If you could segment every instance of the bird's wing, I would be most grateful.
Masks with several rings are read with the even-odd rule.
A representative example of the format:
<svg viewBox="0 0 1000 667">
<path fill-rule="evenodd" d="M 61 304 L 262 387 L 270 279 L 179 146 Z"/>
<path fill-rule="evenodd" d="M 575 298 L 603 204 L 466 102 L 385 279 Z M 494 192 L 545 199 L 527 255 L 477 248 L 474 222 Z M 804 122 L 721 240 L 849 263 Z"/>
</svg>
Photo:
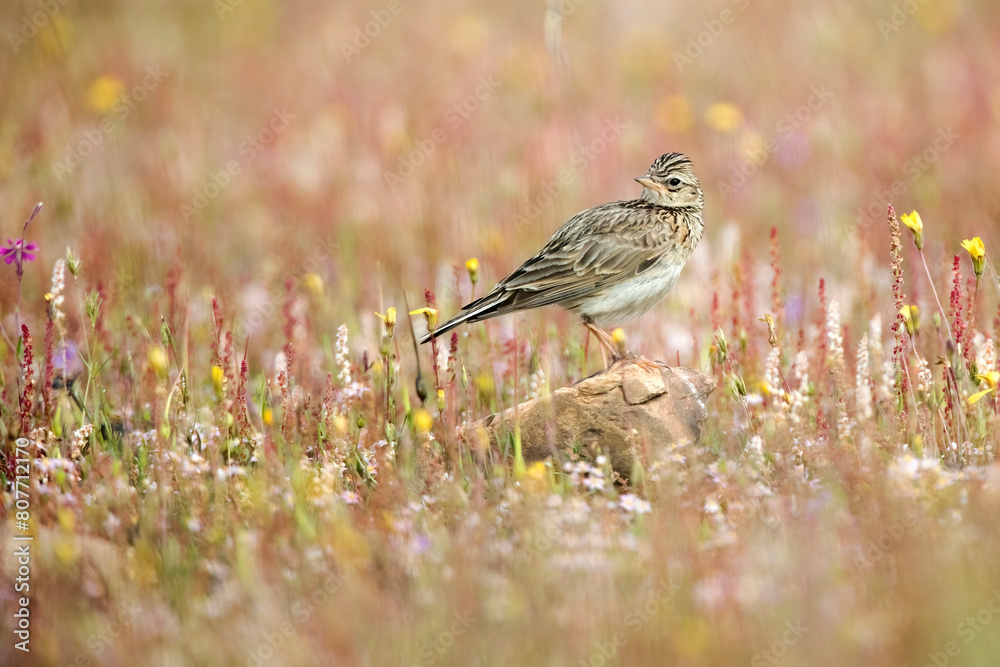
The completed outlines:
<svg viewBox="0 0 1000 667">
<path fill-rule="evenodd" d="M 488 311 L 491 316 L 522 309 L 562 303 L 586 296 L 634 276 L 657 263 L 662 256 L 675 250 L 674 237 L 678 230 L 678 221 L 672 212 L 634 202 L 617 202 L 581 212 L 569 220 L 556 232 L 543 249 L 504 279 L 487 295 L 477 302 L 495 304 Z M 465 309 L 472 309 L 476 304 L 471 304 Z"/>
</svg>

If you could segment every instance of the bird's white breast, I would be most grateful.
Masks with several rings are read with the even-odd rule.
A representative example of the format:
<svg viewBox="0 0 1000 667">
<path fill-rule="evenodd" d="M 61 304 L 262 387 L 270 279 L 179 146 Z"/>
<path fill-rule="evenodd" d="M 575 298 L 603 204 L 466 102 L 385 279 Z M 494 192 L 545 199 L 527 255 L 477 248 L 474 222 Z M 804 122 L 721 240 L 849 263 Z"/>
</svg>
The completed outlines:
<svg viewBox="0 0 1000 667">
<path fill-rule="evenodd" d="M 593 320 L 599 327 L 606 328 L 619 325 L 642 315 L 655 306 L 670 292 L 678 280 L 683 264 L 675 261 L 665 261 L 631 278 L 627 279 L 584 301 L 577 309 L 580 314 Z"/>
</svg>

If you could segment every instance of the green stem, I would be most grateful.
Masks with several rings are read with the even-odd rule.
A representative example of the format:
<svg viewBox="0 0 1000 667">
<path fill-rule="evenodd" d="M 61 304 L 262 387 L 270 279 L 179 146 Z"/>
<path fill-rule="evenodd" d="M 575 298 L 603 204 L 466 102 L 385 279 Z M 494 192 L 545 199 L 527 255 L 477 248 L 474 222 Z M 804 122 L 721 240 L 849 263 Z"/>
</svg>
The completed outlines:
<svg viewBox="0 0 1000 667">
<path fill-rule="evenodd" d="M 930 273 L 923 250 L 920 249 L 919 254 L 921 258 L 929 284 L 934 295 L 942 320 L 945 324 L 948 331 L 949 339 L 953 340 L 953 336 L 947 316 L 943 308 Z M 955 341 L 957 345 L 959 341 Z"/>
</svg>

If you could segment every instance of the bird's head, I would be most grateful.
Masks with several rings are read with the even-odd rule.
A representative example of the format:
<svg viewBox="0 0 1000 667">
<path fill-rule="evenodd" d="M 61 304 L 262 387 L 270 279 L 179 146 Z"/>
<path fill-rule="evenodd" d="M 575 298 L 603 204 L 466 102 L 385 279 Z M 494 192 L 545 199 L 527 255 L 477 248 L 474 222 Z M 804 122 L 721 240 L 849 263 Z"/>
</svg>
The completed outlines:
<svg viewBox="0 0 1000 667">
<path fill-rule="evenodd" d="M 655 160 L 646 175 L 634 179 L 644 186 L 642 197 L 646 202 L 665 207 L 687 207 L 702 208 L 704 200 L 700 183 L 693 173 L 691 161 L 684 154 L 674 153 L 667 153 Z"/>
</svg>

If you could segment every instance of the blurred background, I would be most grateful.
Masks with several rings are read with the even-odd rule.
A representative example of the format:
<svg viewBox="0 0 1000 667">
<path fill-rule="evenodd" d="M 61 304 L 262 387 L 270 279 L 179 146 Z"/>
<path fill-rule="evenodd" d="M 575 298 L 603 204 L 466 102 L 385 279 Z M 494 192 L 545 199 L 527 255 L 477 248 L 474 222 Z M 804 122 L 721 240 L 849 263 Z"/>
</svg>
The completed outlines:
<svg viewBox="0 0 1000 667">
<path fill-rule="evenodd" d="M 791 319 L 803 295 L 814 295 L 819 277 L 845 305 L 888 287 L 886 203 L 920 211 L 928 228 L 928 254 L 934 271 L 947 269 L 960 239 L 979 233 L 989 244 L 1000 204 L 996 186 L 1000 144 L 1000 10 L 987 0 L 907 2 L 731 0 L 690 3 L 566 1 L 490 3 L 388 1 L 343 3 L 253 0 L 145 2 L 7 1 L 0 10 L 5 42 L 0 59 L 0 206 L 12 239 L 36 200 L 47 206 L 27 236 L 40 244 L 44 268 L 71 247 L 82 256 L 90 279 L 101 284 L 109 308 L 168 308 L 166 283 L 173 279 L 205 308 L 192 321 L 210 319 L 210 296 L 218 296 L 238 329 L 251 335 L 251 350 L 274 349 L 282 342 L 278 327 L 264 327 L 287 280 L 308 280 L 317 297 L 308 310 L 309 327 L 328 333 L 344 322 L 375 341 L 374 309 L 401 304 L 402 291 L 422 306 L 424 289 L 434 290 L 445 318 L 470 296 L 463 263 L 475 255 L 482 265 L 480 293 L 528 257 L 573 213 L 601 202 L 638 196 L 637 176 L 661 153 L 678 150 L 691 156 L 706 193 L 706 238 L 669 301 L 629 328 L 630 343 L 663 358 L 691 361 L 692 327 L 706 338 L 713 291 L 725 312 L 733 278 L 754 279 L 754 264 L 766 264 L 770 229 L 778 227 Z M 25 275 L 24 299 L 39 304 L 49 279 L 47 268 Z M 574 319 L 553 313 L 520 317 L 534 332 L 547 320 L 569 324 Z M 3 301 L 15 299 L 16 280 L 7 272 L 0 281 Z M 770 279 L 762 274 L 755 283 L 763 295 Z M 509 332 L 515 317 L 495 324 Z"/>
<path fill-rule="evenodd" d="M 4 0 L 0 5 L 0 239 L 16 239 L 36 201 L 46 205 L 23 235 L 41 248 L 19 282 L 13 267 L 0 264 L 0 311 L 6 333 L 25 321 L 34 337 L 40 396 L 82 378 L 80 408 L 25 401 L 19 434 L 34 425 L 55 428 L 37 460 L 30 518 L 39 535 L 31 591 L 35 664 L 264 664 L 257 654 L 289 639 L 271 664 L 605 664 L 607 640 L 652 602 L 661 616 L 629 628 L 621 664 L 777 664 L 799 623 L 815 630 L 783 664 L 948 664 L 957 640 L 969 665 L 995 664 L 1000 644 L 992 596 L 1000 597 L 995 397 L 968 405 L 988 390 L 934 328 L 925 326 L 911 420 L 886 345 L 897 309 L 892 296 L 886 206 L 922 213 L 929 271 L 946 305 L 954 255 L 972 276 L 961 240 L 981 235 L 989 252 L 1000 242 L 1000 5 L 986 0 L 788 0 L 468 2 L 261 0 Z M 441 394 L 418 409 L 404 307 L 420 308 L 433 296 L 443 320 L 532 255 L 571 214 L 604 202 L 639 196 L 637 177 L 668 150 L 690 155 L 705 192 L 705 237 L 669 299 L 626 329 L 631 349 L 714 372 L 719 382 L 701 440 L 651 465 L 628 510 L 608 480 L 604 496 L 538 464 L 521 477 L 457 438 L 455 426 L 579 379 L 583 333 L 574 316 L 551 309 L 464 327 L 460 351 L 439 357 Z M 911 235 L 902 230 L 905 301 L 936 311 Z M 995 284 L 964 286 L 979 332 L 1000 333 Z M 69 248 L 83 259 L 79 278 L 65 276 L 65 318 L 55 316 L 53 267 Z M 0 344 L 4 426 L 12 434 L 17 358 Z M 346 577 L 335 605 L 314 599 L 333 572 Z M 708 361 L 715 327 L 742 343 Z M 380 351 L 381 314 L 398 307 L 401 320 Z M 466 612 L 483 619 L 459 643 L 449 629 Z M 771 309 L 778 319 L 780 348 L 770 349 L 761 316 Z M 771 368 L 787 371 L 788 392 L 771 392 Z M 982 625 L 968 647 L 962 623 L 972 613 Z M 992 344 L 976 338 L 982 358 L 996 364 Z M 473 287 L 465 263 L 475 256 L 482 269 Z M 13 587 L 4 585 L 0 605 L 13 608 Z M 294 367 L 279 349 L 294 342 Z"/>
</svg>

